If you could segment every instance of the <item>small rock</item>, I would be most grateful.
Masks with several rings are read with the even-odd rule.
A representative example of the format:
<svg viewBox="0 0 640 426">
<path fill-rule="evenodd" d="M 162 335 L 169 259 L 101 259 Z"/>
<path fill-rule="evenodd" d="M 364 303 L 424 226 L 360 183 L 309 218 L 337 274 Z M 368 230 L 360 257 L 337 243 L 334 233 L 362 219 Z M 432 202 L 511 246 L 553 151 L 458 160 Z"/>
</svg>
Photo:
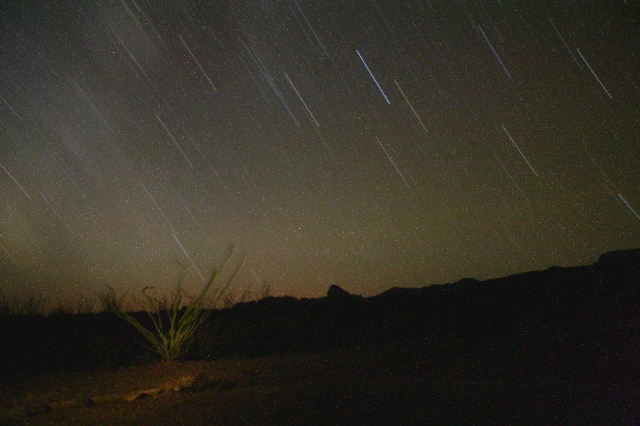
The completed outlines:
<svg viewBox="0 0 640 426">
<path fill-rule="evenodd" d="M 96 405 L 96 404 L 94 400 L 91 396 L 85 396 L 81 398 L 80 402 L 83 407 L 92 407 Z"/>
<path fill-rule="evenodd" d="M 29 395 L 26 402 L 25 407 L 25 414 L 28 416 L 33 416 L 37 415 L 51 413 L 52 409 L 49 405 L 40 398 L 33 395 Z"/>
<path fill-rule="evenodd" d="M 193 392 L 201 392 L 206 390 L 211 387 L 212 383 L 210 379 L 206 373 L 200 372 L 194 379 L 189 389 Z"/>
<path fill-rule="evenodd" d="M 235 382 L 223 379 L 220 380 L 214 381 L 211 386 L 216 388 L 220 390 L 225 390 L 225 391 L 233 389 L 237 387 L 239 385 Z"/>
</svg>

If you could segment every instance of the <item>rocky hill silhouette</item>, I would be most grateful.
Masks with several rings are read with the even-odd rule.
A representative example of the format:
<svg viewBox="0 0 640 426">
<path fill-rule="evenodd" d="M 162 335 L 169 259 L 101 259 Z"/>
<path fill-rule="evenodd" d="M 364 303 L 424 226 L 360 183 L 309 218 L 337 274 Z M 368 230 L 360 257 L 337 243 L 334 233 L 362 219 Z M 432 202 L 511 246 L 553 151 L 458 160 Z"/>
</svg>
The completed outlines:
<svg viewBox="0 0 640 426">
<path fill-rule="evenodd" d="M 210 321 L 201 331 L 202 335 L 216 336 L 213 345 L 199 347 L 200 355 L 209 357 L 241 355 L 254 356 L 296 351 L 309 351 L 374 342 L 381 342 L 421 337 L 452 337 L 464 339 L 468 344 L 492 344 L 501 343 L 515 345 L 519 342 L 543 342 L 560 344 L 639 337 L 640 330 L 640 249 L 606 252 L 593 265 L 570 267 L 556 267 L 483 281 L 467 278 L 454 283 L 413 288 L 394 287 L 376 296 L 368 297 L 353 295 L 333 284 L 324 298 L 299 300 L 291 297 L 271 297 L 259 301 L 239 304 L 230 309 L 214 313 Z"/>
<path fill-rule="evenodd" d="M 366 297 L 354 295 L 335 285 L 329 287 L 326 298 L 298 299 L 291 297 L 270 297 L 257 301 L 238 304 L 231 308 L 212 312 L 208 319 L 196 333 L 196 340 L 187 358 L 198 360 L 208 360 L 228 357 L 249 357 L 308 352 L 370 344 L 391 344 L 395 341 L 419 338 L 458 342 L 463 347 L 491 347 L 514 348 L 529 346 L 561 348 L 568 345 L 598 345 L 640 337 L 640 249 L 606 252 L 592 266 L 556 267 L 483 281 L 468 278 L 454 283 L 416 288 L 392 288 L 376 296 Z M 63 314 L 44 316 L 0 316 L 0 375 L 123 366 L 148 361 L 148 352 L 143 347 L 141 337 L 125 322 L 108 313 L 94 314 Z"/>
</svg>

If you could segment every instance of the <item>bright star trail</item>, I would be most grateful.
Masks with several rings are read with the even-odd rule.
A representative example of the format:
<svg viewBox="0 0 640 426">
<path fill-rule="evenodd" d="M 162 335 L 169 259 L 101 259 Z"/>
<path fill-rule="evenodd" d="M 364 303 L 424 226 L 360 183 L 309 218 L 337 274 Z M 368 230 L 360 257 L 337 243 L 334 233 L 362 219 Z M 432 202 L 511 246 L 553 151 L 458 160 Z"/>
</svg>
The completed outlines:
<svg viewBox="0 0 640 426">
<path fill-rule="evenodd" d="M 378 81 L 365 61 L 363 57 L 357 49 L 356 51 L 362 62 L 365 66 L 368 72 L 385 99 L 388 104 L 390 104 L 390 102 L 387 96 L 383 90 L 382 89 Z"/>
<path fill-rule="evenodd" d="M 524 159 L 528 166 L 531 170 L 536 176 L 537 177 L 539 176 L 529 161 L 515 141 L 508 131 L 503 124 L 502 127 L 504 131 L 514 146 L 518 151 L 522 158 Z"/>
<path fill-rule="evenodd" d="M 471 277 L 483 279 L 548 267 L 591 263 L 604 251 L 640 247 L 640 6 L 638 2 L 590 2 L 387 1 L 324 2 L 312 1 L 72 1 L 58 2 L 4 2 L 0 8 L 0 291 L 9 298 L 45 295 L 63 300 L 93 294 L 108 282 L 119 294 L 153 286 L 164 291 L 174 288 L 184 264 L 186 292 L 195 293 L 234 243 L 237 261 L 248 255 L 236 284 L 242 288 L 266 279 L 277 296 L 320 297 L 333 282 L 356 294 L 375 295 L 392 286 L 420 286 Z"/>
<path fill-rule="evenodd" d="M 491 49 L 496 58 L 499 62 L 508 77 L 511 78 L 511 74 L 508 70 L 504 63 L 496 51 L 493 45 L 489 39 L 480 25 L 478 25 L 478 28 L 482 34 L 485 40 Z"/>
</svg>

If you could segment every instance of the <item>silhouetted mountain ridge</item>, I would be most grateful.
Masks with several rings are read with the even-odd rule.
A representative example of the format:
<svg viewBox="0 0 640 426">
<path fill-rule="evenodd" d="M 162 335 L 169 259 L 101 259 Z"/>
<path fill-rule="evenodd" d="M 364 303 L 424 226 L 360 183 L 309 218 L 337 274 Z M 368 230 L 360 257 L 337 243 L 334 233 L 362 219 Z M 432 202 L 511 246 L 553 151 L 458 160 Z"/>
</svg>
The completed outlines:
<svg viewBox="0 0 640 426">
<path fill-rule="evenodd" d="M 380 294 L 369 297 L 354 295 L 335 285 L 329 287 L 326 298 L 298 299 L 289 296 L 265 298 L 259 301 L 240 303 L 231 308 L 212 311 L 207 320 L 196 332 L 196 338 L 188 359 L 214 359 L 222 357 L 255 356 L 308 352 L 362 345 L 392 345 L 399 340 L 414 339 L 440 343 L 456 350 L 475 348 L 501 348 L 508 351 L 526 347 L 547 348 L 552 358 L 568 347 L 579 348 L 617 344 L 628 339 L 640 339 L 640 248 L 604 253 L 592 266 L 556 267 L 482 281 L 467 278 L 454 283 L 413 288 L 393 287 Z M 0 375 L 23 372 L 48 371 L 124 366 L 149 359 L 144 340 L 128 323 L 112 314 L 96 314 L 33 316 L 0 316 Z M 145 313 L 136 313 L 140 321 L 148 321 Z"/>
<path fill-rule="evenodd" d="M 255 302 L 242 303 L 224 311 L 214 312 L 211 324 L 216 324 L 216 331 L 210 330 L 216 337 L 217 346 L 204 351 L 204 356 L 257 355 L 301 350 L 306 351 L 348 345 L 421 337 L 448 336 L 465 339 L 470 343 L 482 343 L 530 339 L 538 341 L 547 340 L 568 342 L 580 340 L 621 338 L 639 335 L 640 249 L 606 252 L 592 265 L 569 267 L 556 267 L 482 281 L 466 278 L 454 283 L 413 288 L 394 287 L 376 296 L 366 297 L 351 294 L 336 285 L 331 286 L 326 297 L 315 299 L 297 299 L 290 297 L 271 297 Z"/>
</svg>

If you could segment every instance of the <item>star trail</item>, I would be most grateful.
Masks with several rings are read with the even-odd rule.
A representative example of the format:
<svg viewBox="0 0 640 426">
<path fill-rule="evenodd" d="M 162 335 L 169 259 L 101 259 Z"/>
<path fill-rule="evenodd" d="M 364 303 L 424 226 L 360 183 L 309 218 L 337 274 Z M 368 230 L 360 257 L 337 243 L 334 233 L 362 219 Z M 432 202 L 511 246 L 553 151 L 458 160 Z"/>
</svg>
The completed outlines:
<svg viewBox="0 0 640 426">
<path fill-rule="evenodd" d="M 43 295 L 67 299 L 97 292 L 107 282 L 119 292 L 135 292 L 147 285 L 172 290 L 184 265 L 186 290 L 196 291 L 230 245 L 247 260 L 235 284 L 243 288 L 267 280 L 275 294 L 320 297 L 332 283 L 359 294 L 373 295 L 393 286 L 419 286 L 456 281 L 465 277 L 484 279 L 531 270 L 590 263 L 605 251 L 640 247 L 640 8 L 635 1 L 497 1 L 473 0 L 429 1 L 252 1 L 74 0 L 62 2 L 4 2 L 0 11 L 0 286 L 9 298 Z"/>
</svg>

